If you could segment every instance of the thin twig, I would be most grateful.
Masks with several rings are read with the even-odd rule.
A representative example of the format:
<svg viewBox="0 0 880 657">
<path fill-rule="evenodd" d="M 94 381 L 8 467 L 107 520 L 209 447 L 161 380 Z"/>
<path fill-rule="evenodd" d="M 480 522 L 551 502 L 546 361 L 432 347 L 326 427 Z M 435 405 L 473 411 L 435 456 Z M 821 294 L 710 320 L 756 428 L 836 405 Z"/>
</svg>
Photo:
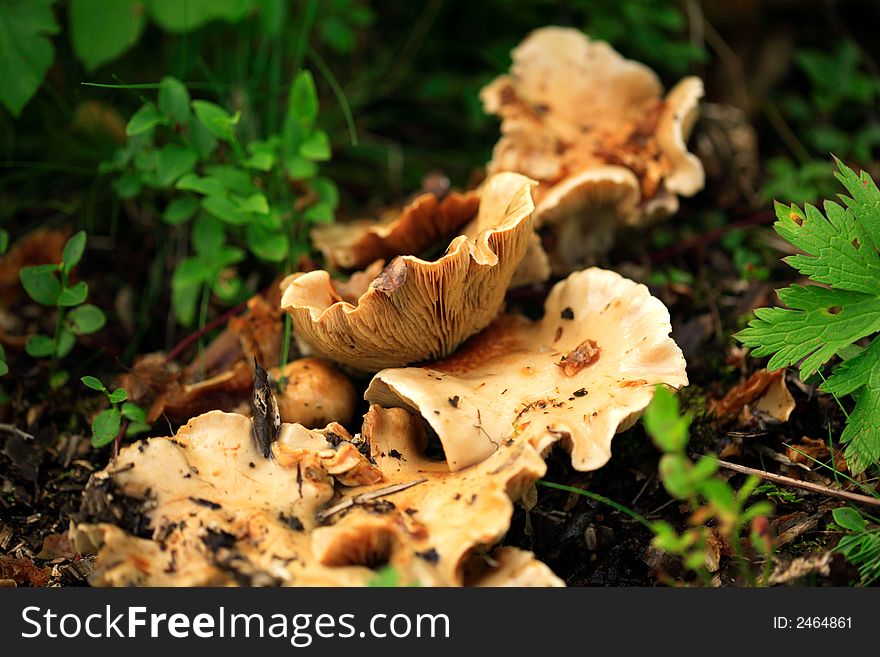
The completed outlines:
<svg viewBox="0 0 880 657">
<path fill-rule="evenodd" d="M 247 307 L 247 302 L 245 301 L 232 308 L 220 315 L 197 331 L 189 335 L 179 342 L 174 348 L 170 350 L 166 356 L 166 362 L 172 362 L 187 347 L 192 343 L 210 331 L 226 322 L 232 317 L 243 311 Z"/>
<path fill-rule="evenodd" d="M 428 480 L 424 478 L 415 481 L 392 485 L 364 493 L 345 500 L 333 506 L 321 511 L 317 515 L 318 519 L 322 521 L 335 514 L 356 505 L 360 504 L 404 490 Z"/>
<path fill-rule="evenodd" d="M 11 424 L 4 423 L 0 423 L 0 431 L 11 433 L 17 435 L 22 438 L 27 439 L 33 440 L 34 436 L 31 434 L 26 432 Z"/>
<path fill-rule="evenodd" d="M 846 491 L 839 491 L 817 484 L 801 481 L 788 477 L 724 461 L 718 460 L 718 465 L 742 474 L 753 475 L 780 485 L 788 486 L 858 503 L 873 506 L 880 507 L 880 499 Z"/>
</svg>

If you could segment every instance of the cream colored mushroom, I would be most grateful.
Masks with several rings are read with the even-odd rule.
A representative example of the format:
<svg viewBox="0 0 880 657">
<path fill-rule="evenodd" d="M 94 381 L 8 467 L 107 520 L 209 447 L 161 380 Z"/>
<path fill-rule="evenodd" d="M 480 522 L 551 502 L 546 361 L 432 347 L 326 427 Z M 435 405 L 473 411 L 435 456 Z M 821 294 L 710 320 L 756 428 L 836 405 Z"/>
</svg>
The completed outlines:
<svg viewBox="0 0 880 657">
<path fill-rule="evenodd" d="M 252 422 L 245 416 L 214 411 L 193 419 L 172 438 L 154 438 L 127 446 L 107 469 L 95 475 L 85 493 L 81 521 L 70 531 L 78 552 L 99 551 L 92 585 L 294 585 L 351 586 L 368 584 L 375 575 L 374 567 L 387 562 L 396 568 L 402 583 L 417 582 L 424 585 L 459 585 L 473 568 L 471 557 L 480 548 L 490 549 L 507 530 L 512 510 L 512 499 L 544 473 L 545 466 L 536 451 L 527 445 L 512 446 L 471 470 L 451 474 L 443 462 L 431 462 L 420 453 L 425 439 L 420 420 L 400 409 L 371 409 L 364 427 L 376 464 L 370 463 L 339 424 L 318 431 L 283 423 L 269 460 L 260 455 L 251 436 Z M 558 585 L 560 580 L 526 553 L 504 549 L 496 566 L 473 575 L 468 583 Z"/>
<path fill-rule="evenodd" d="M 387 213 L 380 222 L 369 220 L 316 226 L 309 232 L 314 246 L 321 251 L 330 267 L 340 269 L 360 269 L 374 261 L 381 259 L 388 260 L 398 255 L 418 255 L 441 240 L 447 240 L 476 215 L 479 204 L 479 194 L 475 192 L 460 193 L 452 192 L 440 200 L 432 193 L 422 194 L 399 211 Z"/>
<path fill-rule="evenodd" d="M 308 357 L 291 361 L 285 368 L 285 384 L 277 393 L 277 400 L 281 421 L 287 423 L 296 423 L 311 428 L 323 427 L 332 422 L 347 424 L 351 421 L 357 399 L 357 394 L 350 380 L 329 362 L 317 358 Z M 272 379 L 277 382 L 280 376 L 280 368 L 274 368 L 269 372 Z"/>
<path fill-rule="evenodd" d="M 684 78 L 662 99 L 662 85 L 650 68 L 622 57 L 606 43 L 592 40 L 576 29 L 552 27 L 535 30 L 514 50 L 510 74 L 499 77 L 480 92 L 485 111 L 501 116 L 501 137 L 494 149 L 488 172 L 515 171 L 536 179 L 536 225 L 563 226 L 571 221 L 584 225 L 578 230 L 560 228 L 555 243 L 567 247 L 573 236 L 599 234 L 599 243 L 579 255 L 578 262 L 568 262 L 563 256 L 552 258 L 558 274 L 590 261 L 596 252 L 609 246 L 612 224 L 639 223 L 677 211 L 677 195 L 691 196 L 704 186 L 704 173 L 700 161 L 687 150 L 686 143 L 698 113 L 698 102 L 704 92 L 702 82 L 696 77 Z M 622 185 L 620 167 L 629 171 L 633 179 L 625 181 L 628 191 L 616 194 L 621 201 L 603 205 L 604 189 Z"/>
<path fill-rule="evenodd" d="M 292 275 L 283 284 L 282 309 L 291 315 L 297 339 L 308 345 L 312 352 L 358 370 L 369 371 L 441 357 L 451 352 L 466 339 L 489 324 L 501 309 L 509 282 L 528 249 L 532 234 L 531 180 L 518 174 L 505 173 L 490 177 L 481 191 L 479 210 L 470 234 L 456 236 L 440 258 L 431 262 L 411 255 L 396 257 L 370 284 L 369 288 L 353 303 L 344 300 L 326 270 Z"/>
<path fill-rule="evenodd" d="M 420 413 L 440 438 L 450 469 L 462 469 L 487 459 L 509 443 L 527 443 L 542 452 L 557 441 L 570 451 L 575 469 L 594 470 L 609 461 L 613 435 L 631 425 L 652 398 L 656 383 L 676 388 L 687 384 L 684 356 L 669 335 L 671 329 L 668 311 L 646 288 L 611 272 L 594 268 L 571 275 L 553 288 L 546 302 L 544 318 L 537 323 L 515 316 L 503 316 L 448 358 L 420 367 L 386 369 L 376 374 L 364 395 L 370 402 L 387 407 L 397 406 Z"/>
</svg>

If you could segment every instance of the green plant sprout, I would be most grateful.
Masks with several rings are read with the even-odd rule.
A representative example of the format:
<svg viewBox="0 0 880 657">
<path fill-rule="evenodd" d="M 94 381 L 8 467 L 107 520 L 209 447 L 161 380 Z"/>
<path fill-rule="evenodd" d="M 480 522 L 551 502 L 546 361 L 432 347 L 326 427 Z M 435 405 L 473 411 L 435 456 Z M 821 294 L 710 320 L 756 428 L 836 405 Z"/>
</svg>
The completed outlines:
<svg viewBox="0 0 880 657">
<path fill-rule="evenodd" d="M 125 431 L 126 437 L 131 437 L 148 431 L 150 426 L 146 421 L 146 414 L 143 408 L 129 401 L 127 391 L 123 388 L 116 388 L 111 393 L 98 378 L 93 376 L 85 376 L 80 379 L 86 387 L 104 394 L 111 407 L 98 414 L 93 421 L 91 426 L 92 432 L 91 443 L 94 447 L 99 448 L 112 443 L 119 434 L 122 426 L 123 419 L 129 421 Z"/>
<path fill-rule="evenodd" d="M 318 174 L 318 164 L 331 158 L 329 135 L 317 126 L 318 100 L 311 72 L 301 70 L 292 83 L 282 130 L 263 139 L 242 140 L 238 134 L 242 116 L 206 100 L 191 100 L 187 87 L 171 76 L 160 81 L 157 104 L 147 100 L 127 123 L 128 142 L 101 170 L 116 173 L 115 187 L 120 197 L 151 201 L 150 189 L 162 192 L 166 202 L 160 218 L 170 226 L 188 226 L 193 254 L 179 261 L 172 278 L 172 304 L 175 315 L 183 326 L 191 326 L 197 318 L 203 325 L 210 295 L 229 305 L 238 302 L 248 293 L 233 267 L 252 254 L 256 259 L 282 268 L 308 249 L 307 229 L 310 224 L 332 222 L 339 199 L 335 183 Z M 292 198 L 292 184 L 298 188 L 298 198 Z"/>
<path fill-rule="evenodd" d="M 833 510 L 832 514 L 835 524 L 843 531 L 847 532 L 838 545 L 836 550 L 845 556 L 850 563 L 858 569 L 860 576 L 858 584 L 862 586 L 869 586 L 880 580 L 880 519 L 860 512 L 852 507 L 842 507 Z M 869 528 L 868 521 L 872 522 L 875 527 Z"/>
<path fill-rule="evenodd" d="M 86 244 L 86 232 L 80 231 L 72 236 L 64 246 L 61 263 L 23 267 L 18 274 L 26 293 L 36 302 L 56 309 L 56 321 L 54 334 L 50 336 L 38 334 L 29 337 L 25 347 L 27 354 L 35 358 L 51 357 L 50 388 L 57 389 L 68 380 L 68 372 L 58 368 L 58 362 L 69 354 L 76 341 L 76 336 L 94 333 L 102 328 L 106 322 L 105 314 L 96 305 L 84 303 L 88 296 L 88 284 L 82 280 L 70 285 L 70 273 L 81 260 Z"/>
<path fill-rule="evenodd" d="M 800 363 L 800 378 L 806 381 L 837 355 L 843 359 L 819 388 L 836 396 L 852 395 L 857 403 L 847 417 L 846 426 L 841 438 L 850 470 L 857 474 L 880 461 L 880 427 L 875 419 L 880 416 L 880 338 L 875 335 L 880 329 L 880 256 L 877 249 L 880 242 L 880 192 L 869 175 L 864 172 L 859 175 L 837 159 L 839 171 L 835 174 L 851 196 L 840 195 L 843 205 L 830 201 L 824 203 L 825 214 L 809 203 L 802 209 L 776 203 L 776 232 L 803 253 L 785 258 L 785 262 L 820 285 L 794 285 L 778 291 L 779 298 L 789 308 L 762 308 L 755 311 L 756 319 L 734 337 L 753 350 L 753 356 L 771 356 L 767 369 L 772 370 Z M 866 348 L 856 344 L 865 338 L 873 338 Z"/>
<path fill-rule="evenodd" d="M 694 463 L 687 455 L 686 448 L 689 438 L 689 428 L 692 418 L 689 413 L 680 414 L 677 398 L 663 386 L 657 386 L 654 398 L 646 410 L 644 418 L 645 429 L 663 454 L 659 464 L 659 475 L 665 489 L 675 499 L 687 503 L 691 513 L 687 528 L 681 532 L 665 521 L 652 522 L 655 546 L 680 557 L 686 567 L 695 572 L 705 581 L 709 579 L 706 563 L 708 524 L 712 523 L 720 536 L 731 545 L 743 571 L 752 579 L 740 542 L 740 536 L 751 523 L 770 514 L 774 508 L 767 502 L 758 502 L 747 507 L 746 503 L 759 484 L 758 477 L 749 477 L 738 491 L 734 490 L 727 481 L 715 475 L 718 467 L 715 458 L 704 456 Z M 756 532 L 753 525 L 751 534 L 752 546 L 765 557 L 764 582 L 769 576 L 772 547 L 762 532 Z"/>
</svg>

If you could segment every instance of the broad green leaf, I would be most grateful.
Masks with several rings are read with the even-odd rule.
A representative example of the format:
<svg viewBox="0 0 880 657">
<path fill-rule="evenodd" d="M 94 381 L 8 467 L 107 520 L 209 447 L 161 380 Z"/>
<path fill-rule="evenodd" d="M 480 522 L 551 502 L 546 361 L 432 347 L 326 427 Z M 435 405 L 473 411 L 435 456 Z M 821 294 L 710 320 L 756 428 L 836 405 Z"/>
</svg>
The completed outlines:
<svg viewBox="0 0 880 657">
<path fill-rule="evenodd" d="M 320 200 L 334 210 L 338 209 L 339 201 L 339 194 L 337 186 L 330 178 L 322 177 L 316 177 L 310 183 L 311 188 L 317 193 Z"/>
<path fill-rule="evenodd" d="M 9 244 L 9 235 L 8 231 L 4 229 L 0 229 L 0 255 L 3 255 L 7 252 Z"/>
<path fill-rule="evenodd" d="M 114 441 L 119 432 L 121 424 L 121 414 L 119 410 L 115 408 L 111 408 L 100 413 L 95 419 L 92 424 L 92 435 L 91 442 L 93 446 L 100 447 L 108 444 Z"/>
<path fill-rule="evenodd" d="M 219 219 L 232 225 L 244 225 L 248 223 L 249 219 L 249 214 L 240 210 L 238 206 L 225 196 L 210 196 L 202 200 L 202 206 L 206 212 Z"/>
<path fill-rule="evenodd" d="M 156 181 L 160 187 L 169 187 L 185 174 L 192 172 L 198 158 L 197 153 L 191 149 L 174 144 L 169 144 L 158 150 Z"/>
<path fill-rule="evenodd" d="M 76 341 L 75 336 L 71 331 L 63 327 L 59 332 L 55 352 L 56 355 L 60 360 L 66 357 L 74 347 Z"/>
<path fill-rule="evenodd" d="M 230 277 L 224 276 L 218 276 L 213 285 L 212 290 L 217 298 L 225 303 L 232 304 L 241 300 L 244 287 L 242 280 L 237 276 Z"/>
<path fill-rule="evenodd" d="M 4 376 L 9 372 L 9 368 L 5 360 L 0 359 L 0 376 Z"/>
<path fill-rule="evenodd" d="M 181 177 L 175 185 L 176 189 L 195 192 L 207 196 L 225 196 L 226 190 L 222 182 L 212 177 L 201 177 L 193 173 L 188 173 Z"/>
<path fill-rule="evenodd" d="M 238 167 L 227 165 L 212 165 L 205 168 L 206 174 L 210 177 L 219 180 L 227 190 L 241 194 L 249 194 L 255 191 L 255 186 L 252 180 L 252 176 L 249 172 Z"/>
<path fill-rule="evenodd" d="M 113 181 L 113 186 L 118 196 L 123 199 L 128 199 L 136 197 L 142 190 L 143 183 L 139 176 L 130 174 L 124 175 Z"/>
<path fill-rule="evenodd" d="M 317 166 L 315 163 L 297 155 L 292 155 L 285 158 L 285 166 L 288 176 L 294 180 L 303 180 L 314 176 L 317 172 Z"/>
<path fill-rule="evenodd" d="M 37 358 L 43 358 L 52 355 L 55 351 L 55 342 L 49 337 L 44 335 L 38 334 L 29 338 L 25 346 L 26 353 L 32 357 Z"/>
<path fill-rule="evenodd" d="M 205 126 L 196 118 L 192 117 L 189 122 L 190 143 L 198 153 L 201 159 L 207 159 L 213 152 L 217 146 L 217 140 Z"/>
<path fill-rule="evenodd" d="M 64 270 L 68 272 L 79 263 L 84 252 L 86 241 L 86 235 L 85 231 L 79 231 L 70 238 L 65 245 L 62 257 L 62 265 Z"/>
<path fill-rule="evenodd" d="M 60 266 L 51 264 L 24 267 L 20 270 L 19 277 L 25 290 L 34 301 L 47 306 L 56 306 L 61 292 L 61 284 L 56 274 Z"/>
<path fill-rule="evenodd" d="M 195 197 L 187 195 L 172 200 L 166 207 L 162 217 L 165 222 L 171 225 L 179 225 L 190 219 L 198 209 L 199 205 L 199 200 Z"/>
<path fill-rule="evenodd" d="M 290 91 L 288 103 L 288 112 L 298 119 L 303 125 L 310 126 L 317 117 L 318 109 L 318 99 L 313 77 L 309 71 L 305 70 L 299 73 L 295 79 Z"/>
<path fill-rule="evenodd" d="M 659 463 L 658 468 L 664 487 L 671 496 L 677 499 L 685 499 L 693 494 L 693 488 L 690 481 L 689 474 L 689 469 L 690 463 L 685 455 L 673 453 L 667 453 L 662 456 Z"/>
<path fill-rule="evenodd" d="M 147 102 L 133 114 L 126 126 L 126 134 L 130 137 L 146 133 L 153 130 L 155 127 L 163 122 L 163 118 L 153 103 Z"/>
<path fill-rule="evenodd" d="M 307 136 L 300 146 L 299 151 L 299 155 L 308 160 L 315 161 L 325 161 L 330 159 L 331 155 L 331 150 L 329 138 L 325 132 L 321 130 L 315 130 Z"/>
<path fill-rule="evenodd" d="M 180 324 L 185 327 L 192 326 L 195 320 L 196 308 L 197 304 L 202 288 L 202 283 L 185 285 L 181 284 L 176 285 L 172 285 L 172 308 L 175 316 Z"/>
<path fill-rule="evenodd" d="M 134 422 L 146 423 L 146 413 L 144 409 L 137 405 L 131 402 L 124 402 L 121 408 L 121 412 L 122 416 L 131 421 Z"/>
<path fill-rule="evenodd" d="M 237 111 L 235 115 L 231 115 L 223 108 L 217 104 L 202 100 L 197 100 L 192 102 L 192 107 L 198 120 L 204 125 L 213 136 L 228 142 L 236 142 L 235 128 L 239 121 L 241 113 Z"/>
<path fill-rule="evenodd" d="M 191 116 L 190 109 L 190 95 L 185 85 L 177 79 L 170 76 L 165 76 L 160 82 L 158 98 L 158 108 L 175 123 L 181 125 L 187 124 Z"/>
<path fill-rule="evenodd" d="M 70 27 L 70 35 L 74 51 L 89 72 L 101 65 L 114 60 L 135 44 L 138 40 L 145 24 L 143 3 L 133 0 L 72 0 L 69 7 Z"/>
<path fill-rule="evenodd" d="M 259 258 L 272 262 L 282 262 L 287 255 L 289 248 L 289 241 L 285 234 L 276 232 L 268 231 L 254 224 L 249 224 L 247 228 L 246 235 L 249 249 Z"/>
<path fill-rule="evenodd" d="M 172 289 L 196 287 L 201 286 L 205 281 L 210 280 L 213 274 L 213 269 L 204 262 L 201 258 L 189 257 L 182 260 L 176 268 L 172 277 Z"/>
<path fill-rule="evenodd" d="M 192 241 L 195 252 L 201 256 L 208 259 L 218 252 L 225 242 L 225 230 L 223 224 L 212 216 L 206 214 L 202 214 L 194 221 L 192 232 Z"/>
<path fill-rule="evenodd" d="M 81 377 L 81 382 L 87 387 L 93 390 L 101 392 L 105 391 L 105 387 L 101 381 L 96 377 L 88 375 Z"/>
<path fill-rule="evenodd" d="M 240 211 L 253 214 L 266 215 L 271 211 L 266 196 L 260 193 L 256 193 L 244 198 L 236 196 L 231 197 L 233 201 Z"/>
<path fill-rule="evenodd" d="M 836 524 L 843 528 L 856 533 L 864 532 L 867 527 L 867 523 L 860 513 L 854 509 L 849 507 L 841 507 L 833 510 L 832 515 Z"/>
<path fill-rule="evenodd" d="M 65 385 L 69 378 L 69 373 L 65 370 L 55 370 L 49 373 L 49 385 L 52 390 L 56 390 Z"/>
<path fill-rule="evenodd" d="M 52 10 L 53 0 L 0 0 L 0 101 L 16 118 L 39 87 L 54 58 L 54 49 L 48 36 L 58 33 L 59 29 Z"/>
<path fill-rule="evenodd" d="M 66 307 L 70 307 L 77 306 L 85 302 L 88 295 L 88 284 L 82 280 L 72 286 L 62 290 L 58 300 L 59 305 Z"/>
<path fill-rule="evenodd" d="M 270 152 L 261 151 L 254 153 L 246 159 L 242 161 L 242 165 L 252 169 L 266 172 L 271 170 L 276 160 L 275 154 Z"/>
<path fill-rule="evenodd" d="M 334 222 L 334 211 L 328 204 L 321 202 L 314 204 L 305 210 L 303 217 L 310 223 L 321 223 L 328 224 Z"/>
<path fill-rule="evenodd" d="M 75 308 L 66 316 L 73 332 L 78 335 L 84 335 L 94 333 L 100 330 L 106 324 L 106 318 L 103 312 L 96 306 L 92 304 L 85 304 Z"/>
<path fill-rule="evenodd" d="M 128 397 L 127 391 L 123 388 L 118 388 L 111 392 L 107 397 L 110 403 L 114 404 L 126 401 Z"/>
<path fill-rule="evenodd" d="M 679 452 L 684 450 L 688 441 L 690 416 L 679 416 L 679 408 L 678 401 L 674 394 L 661 385 L 655 387 L 654 398 L 645 411 L 644 420 L 645 428 L 659 448 L 665 452 Z"/>
<path fill-rule="evenodd" d="M 255 6 L 254 0 L 143 0 L 153 20 L 166 31 L 177 33 L 187 32 L 197 28 L 211 21 L 220 20 L 232 23 L 236 23 L 246 16 Z"/>
</svg>

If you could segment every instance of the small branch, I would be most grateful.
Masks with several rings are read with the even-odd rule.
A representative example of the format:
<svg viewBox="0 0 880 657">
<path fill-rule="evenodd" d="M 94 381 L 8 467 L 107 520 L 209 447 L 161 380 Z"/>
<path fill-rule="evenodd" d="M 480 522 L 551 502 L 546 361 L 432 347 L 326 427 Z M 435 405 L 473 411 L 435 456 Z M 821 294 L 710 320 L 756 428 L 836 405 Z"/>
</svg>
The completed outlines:
<svg viewBox="0 0 880 657">
<path fill-rule="evenodd" d="M 179 342 L 174 348 L 170 350 L 166 356 L 166 362 L 169 363 L 176 359 L 184 349 L 210 331 L 225 323 L 231 318 L 244 310 L 248 303 L 245 301 L 232 308 L 220 315 L 197 331 L 189 335 Z"/>
<path fill-rule="evenodd" d="M 24 439 L 34 440 L 34 436 L 31 434 L 26 432 L 11 424 L 4 423 L 0 423 L 0 431 L 14 434 Z"/>
<path fill-rule="evenodd" d="M 721 460 L 716 460 L 719 466 L 739 473 L 757 476 L 768 481 L 782 485 L 809 491 L 870 506 L 880 507 L 880 499 L 860 494 L 836 490 L 817 484 L 807 482 L 728 462 Z"/>
<path fill-rule="evenodd" d="M 428 480 L 424 478 L 415 481 L 392 485 L 370 491 L 347 499 L 333 506 L 318 512 L 317 517 L 322 521 L 339 512 L 357 505 L 395 493 L 402 491 L 419 484 L 423 483 Z"/>
</svg>

